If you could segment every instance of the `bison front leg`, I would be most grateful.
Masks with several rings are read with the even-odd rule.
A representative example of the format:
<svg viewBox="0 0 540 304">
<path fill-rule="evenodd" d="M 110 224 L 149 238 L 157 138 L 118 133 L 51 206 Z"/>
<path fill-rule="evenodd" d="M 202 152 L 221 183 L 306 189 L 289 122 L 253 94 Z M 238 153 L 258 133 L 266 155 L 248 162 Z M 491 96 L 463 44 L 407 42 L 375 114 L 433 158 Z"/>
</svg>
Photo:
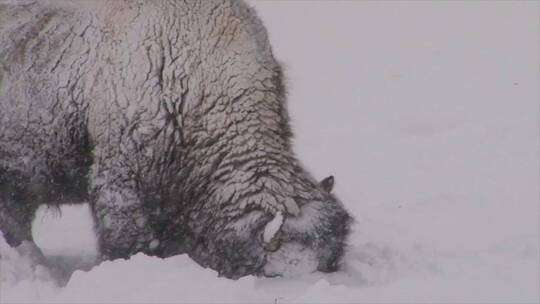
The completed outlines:
<svg viewBox="0 0 540 304">
<path fill-rule="evenodd" d="M 144 211 L 142 200 L 136 191 L 136 183 L 126 173 L 114 166 L 107 166 L 98 162 L 92 169 L 91 187 L 90 191 L 91 195 L 90 202 L 95 224 L 101 261 L 122 258 L 128 258 L 132 255 L 139 252 L 151 253 L 158 245 L 154 238 L 154 234 L 148 222 L 148 216 Z"/>
<path fill-rule="evenodd" d="M 32 232 L 32 225 L 39 202 L 40 195 L 31 188 L 40 188 L 32 184 L 31 179 L 25 175 L 13 170 L 9 170 L 0 168 L 0 229 L 7 243 L 16 250 L 19 255 L 30 262 L 31 267 L 36 269 L 41 265 L 41 274 L 52 279 L 60 285 L 66 284 L 68 277 L 64 272 L 50 263 L 43 254 L 39 247 L 34 243 Z"/>
<path fill-rule="evenodd" d="M 22 244 L 25 241 L 33 243 L 31 228 L 35 213 L 38 205 L 30 196 L 27 189 L 29 178 L 24 177 L 20 174 L 13 171 L 4 170 L 0 168 L 0 228 L 8 244 L 15 248 Z"/>
</svg>

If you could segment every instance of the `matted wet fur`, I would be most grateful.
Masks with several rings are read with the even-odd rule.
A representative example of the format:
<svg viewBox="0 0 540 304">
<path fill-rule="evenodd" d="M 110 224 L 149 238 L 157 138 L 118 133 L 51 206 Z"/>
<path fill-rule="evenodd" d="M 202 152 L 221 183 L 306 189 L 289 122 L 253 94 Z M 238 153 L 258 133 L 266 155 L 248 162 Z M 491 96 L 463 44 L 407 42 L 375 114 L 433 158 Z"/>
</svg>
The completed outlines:
<svg viewBox="0 0 540 304">
<path fill-rule="evenodd" d="M 332 193 L 333 177 L 319 184 L 303 168 L 293 154 L 282 71 L 273 56 L 265 29 L 253 10 L 241 1 L 173 1 L 128 1 L 0 0 L 0 228 L 9 244 L 14 247 L 32 243 L 31 222 L 40 203 L 60 204 L 90 201 L 102 259 L 126 258 L 138 252 L 162 257 L 186 253 L 203 266 L 211 267 L 230 279 L 250 274 L 272 276 L 307 271 L 336 271 L 343 253 L 351 219 L 339 200 Z"/>
</svg>

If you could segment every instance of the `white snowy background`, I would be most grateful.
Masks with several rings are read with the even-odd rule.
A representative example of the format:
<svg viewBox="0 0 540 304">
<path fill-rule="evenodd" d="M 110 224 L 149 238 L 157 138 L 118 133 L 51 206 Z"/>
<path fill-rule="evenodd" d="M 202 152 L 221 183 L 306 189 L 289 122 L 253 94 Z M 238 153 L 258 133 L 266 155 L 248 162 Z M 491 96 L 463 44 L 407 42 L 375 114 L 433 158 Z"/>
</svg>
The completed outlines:
<svg viewBox="0 0 540 304">
<path fill-rule="evenodd" d="M 470 2 L 430 1 L 407 2 L 313 1 L 252 1 L 269 32 L 275 55 L 286 66 L 290 110 L 296 135 L 295 148 L 300 159 L 318 179 L 333 174 L 336 178 L 335 191 L 356 219 L 343 271 L 331 275 L 315 274 L 299 278 L 264 278 L 246 277 L 236 281 L 219 278 L 214 271 L 202 268 L 185 256 L 160 259 L 139 254 L 130 259 L 103 263 L 87 271 L 96 252 L 87 205 L 62 208 L 62 217 L 42 207 L 34 225 L 35 238 L 46 254 L 60 265 L 79 268 L 65 287 L 58 287 L 34 270 L 0 239 L 0 302 L 173 303 L 534 303 L 540 302 L 539 255 L 539 65 L 539 1 L 478 1 Z"/>
</svg>

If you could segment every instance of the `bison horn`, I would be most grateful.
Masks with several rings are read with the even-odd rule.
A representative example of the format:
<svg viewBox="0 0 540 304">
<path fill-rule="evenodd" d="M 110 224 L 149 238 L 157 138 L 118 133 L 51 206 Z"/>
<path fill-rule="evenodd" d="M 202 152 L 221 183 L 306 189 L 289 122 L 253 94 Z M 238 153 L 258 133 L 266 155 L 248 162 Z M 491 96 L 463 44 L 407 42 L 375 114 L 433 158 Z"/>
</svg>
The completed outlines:
<svg viewBox="0 0 540 304">
<path fill-rule="evenodd" d="M 263 236 L 263 241 L 265 250 L 270 251 L 275 251 L 279 249 L 280 243 L 276 235 L 282 226 L 284 221 L 284 217 L 282 212 L 278 212 L 271 221 L 267 223 L 264 229 Z"/>
<path fill-rule="evenodd" d="M 291 198 L 287 198 L 284 200 L 284 204 L 288 214 L 295 216 L 296 216 L 300 213 L 300 209 L 297 204 L 295 200 Z"/>
<path fill-rule="evenodd" d="M 325 191 L 328 193 L 329 193 L 332 191 L 334 184 L 334 178 L 332 175 L 327 177 L 320 182 L 320 185 L 323 189 Z"/>
</svg>

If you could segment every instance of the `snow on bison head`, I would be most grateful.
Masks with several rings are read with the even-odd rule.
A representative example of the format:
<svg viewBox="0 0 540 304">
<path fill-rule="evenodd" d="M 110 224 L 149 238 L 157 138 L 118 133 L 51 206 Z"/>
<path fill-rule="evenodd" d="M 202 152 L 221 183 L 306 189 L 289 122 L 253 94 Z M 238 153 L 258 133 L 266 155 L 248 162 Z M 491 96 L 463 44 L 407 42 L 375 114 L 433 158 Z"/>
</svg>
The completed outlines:
<svg viewBox="0 0 540 304">
<path fill-rule="evenodd" d="M 345 237 L 348 233 L 350 218 L 338 204 L 337 200 L 330 192 L 333 186 L 333 177 L 331 176 L 321 182 L 321 186 L 329 195 L 323 200 L 317 200 L 305 202 L 296 215 L 288 216 L 278 213 L 265 227 L 263 234 L 264 247 L 267 252 L 267 258 L 263 273 L 268 276 L 279 275 L 295 275 L 313 272 L 317 270 L 324 272 L 336 271 L 343 253 Z"/>
</svg>

